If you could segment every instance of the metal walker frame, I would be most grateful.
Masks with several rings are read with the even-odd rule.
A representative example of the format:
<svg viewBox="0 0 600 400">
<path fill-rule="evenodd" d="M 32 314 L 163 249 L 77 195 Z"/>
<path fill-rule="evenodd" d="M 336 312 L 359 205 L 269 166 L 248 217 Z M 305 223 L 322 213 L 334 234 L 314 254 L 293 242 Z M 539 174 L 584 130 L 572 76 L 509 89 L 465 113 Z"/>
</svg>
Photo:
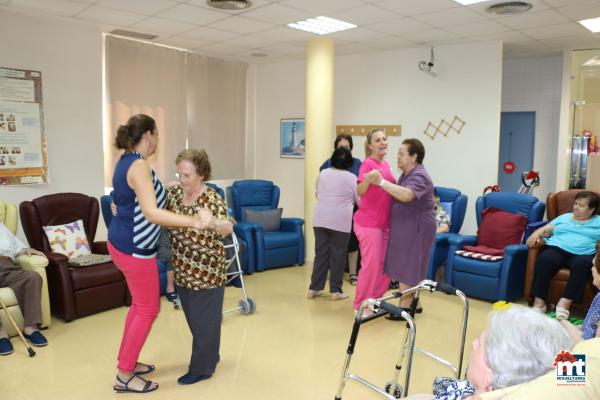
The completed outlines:
<svg viewBox="0 0 600 400">
<path fill-rule="evenodd" d="M 367 299 L 361 305 L 356 315 L 345 360 L 343 365 L 341 377 L 335 400 L 341 400 L 346 381 L 354 381 L 370 389 L 384 398 L 391 400 L 403 398 L 408 395 L 414 352 L 424 355 L 445 366 L 452 370 L 455 378 L 459 378 L 462 372 L 463 359 L 469 308 L 468 301 L 463 292 L 447 284 L 430 280 L 422 280 L 417 286 L 401 291 L 395 292 L 388 296 L 377 299 Z M 402 347 L 395 368 L 392 380 L 385 383 L 383 389 L 357 375 L 348 372 L 350 363 L 358 336 L 361 325 L 383 316 L 389 313 L 403 317 L 407 323 Z M 450 362 L 426 350 L 415 347 L 416 331 L 414 316 L 419 297 L 419 292 L 424 289 L 433 292 L 439 291 L 451 295 L 456 295 L 462 300 L 463 308 L 462 331 L 458 361 L 456 366 Z M 409 293 L 414 293 L 410 309 L 401 308 L 388 303 L 388 300 L 402 297 Z M 406 360 L 406 373 L 403 387 L 398 383 L 405 358 Z M 363 317 L 364 312 L 368 308 L 375 313 Z"/>
<path fill-rule="evenodd" d="M 234 232 L 231 233 L 232 243 L 230 244 L 223 245 L 226 252 L 229 249 L 233 249 L 233 254 L 231 258 L 226 259 L 227 269 L 227 280 L 226 284 L 232 283 L 234 279 L 239 278 L 243 294 L 243 298 L 239 302 L 237 307 L 229 309 L 223 311 L 223 315 L 238 310 L 244 315 L 248 315 L 254 313 L 256 309 L 256 303 L 252 298 L 248 297 L 243 278 L 244 273 L 241 267 L 239 256 L 239 243 L 237 237 Z M 235 262 L 235 267 L 230 273 L 230 268 Z"/>
</svg>

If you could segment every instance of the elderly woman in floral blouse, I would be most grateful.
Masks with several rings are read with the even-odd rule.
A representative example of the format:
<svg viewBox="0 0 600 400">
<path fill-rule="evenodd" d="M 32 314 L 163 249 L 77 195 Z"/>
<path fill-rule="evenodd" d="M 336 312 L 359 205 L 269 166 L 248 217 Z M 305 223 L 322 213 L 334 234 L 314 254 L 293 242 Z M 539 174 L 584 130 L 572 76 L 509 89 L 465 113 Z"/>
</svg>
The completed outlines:
<svg viewBox="0 0 600 400">
<path fill-rule="evenodd" d="M 222 310 L 227 269 L 222 238 L 231 233 L 233 228 L 232 222 L 228 219 L 226 205 L 217 192 L 204 183 L 210 178 L 211 168 L 207 153 L 203 150 L 184 150 L 175 158 L 180 184 L 168 190 L 167 209 L 179 214 L 194 215 L 205 209 L 209 209 L 213 215 L 213 219 L 208 228 L 203 230 L 177 228 L 171 230 L 172 244 L 172 261 L 175 279 L 175 287 L 180 299 L 184 313 L 193 337 L 192 353 L 188 372 L 177 380 L 179 384 L 192 384 L 211 377 L 220 358 L 219 353 Z"/>
<path fill-rule="evenodd" d="M 447 212 L 443 208 L 440 203 L 440 197 L 439 197 L 436 189 L 434 187 L 434 197 L 435 199 L 434 212 L 436 223 L 437 228 L 435 233 L 442 233 L 449 232 L 450 226 L 450 219 Z"/>
</svg>

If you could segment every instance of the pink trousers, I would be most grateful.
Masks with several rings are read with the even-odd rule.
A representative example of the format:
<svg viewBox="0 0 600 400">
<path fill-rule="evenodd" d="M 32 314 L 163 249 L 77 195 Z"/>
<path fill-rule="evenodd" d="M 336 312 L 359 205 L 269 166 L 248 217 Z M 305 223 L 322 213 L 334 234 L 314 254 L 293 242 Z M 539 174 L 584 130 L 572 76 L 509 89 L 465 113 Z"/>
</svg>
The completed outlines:
<svg viewBox="0 0 600 400">
<path fill-rule="evenodd" d="M 361 257 L 361 268 L 359 272 L 354 303 L 354 309 L 358 310 L 362 301 L 371 298 L 377 298 L 382 297 L 389 287 L 390 279 L 384 272 L 384 263 L 386 255 L 389 238 L 389 228 L 384 229 L 365 227 L 354 222 L 354 230 L 359 242 Z"/>
<path fill-rule="evenodd" d="M 160 305 L 159 288 L 159 278 L 156 257 L 145 259 L 137 258 L 121 252 L 108 241 L 107 246 L 114 263 L 124 275 L 132 297 L 132 302 L 127 315 L 122 339 L 118 356 L 118 369 L 127 372 L 134 372 L 139 355 L 159 310 Z"/>
</svg>

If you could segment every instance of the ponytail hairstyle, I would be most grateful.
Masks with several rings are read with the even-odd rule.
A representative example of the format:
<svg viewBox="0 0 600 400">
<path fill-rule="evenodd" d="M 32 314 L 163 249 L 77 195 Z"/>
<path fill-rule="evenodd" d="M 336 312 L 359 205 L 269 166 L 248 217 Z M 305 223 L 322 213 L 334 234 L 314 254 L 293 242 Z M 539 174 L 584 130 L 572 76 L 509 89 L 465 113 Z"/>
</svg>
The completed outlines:
<svg viewBox="0 0 600 400">
<path fill-rule="evenodd" d="M 149 131 L 153 133 L 156 129 L 156 124 L 153 118 L 144 114 L 138 114 L 129 118 L 126 125 L 121 125 L 118 127 L 115 142 L 116 149 L 123 149 L 127 152 L 131 152 L 136 145 L 140 142 L 144 134 Z"/>
<path fill-rule="evenodd" d="M 371 142 L 372 137 L 374 133 L 379 132 L 386 133 L 380 128 L 376 128 L 371 131 L 367 134 L 365 144 L 364 143 L 366 159 L 367 158 L 372 154 L 371 148 L 370 150 L 369 145 Z"/>
</svg>

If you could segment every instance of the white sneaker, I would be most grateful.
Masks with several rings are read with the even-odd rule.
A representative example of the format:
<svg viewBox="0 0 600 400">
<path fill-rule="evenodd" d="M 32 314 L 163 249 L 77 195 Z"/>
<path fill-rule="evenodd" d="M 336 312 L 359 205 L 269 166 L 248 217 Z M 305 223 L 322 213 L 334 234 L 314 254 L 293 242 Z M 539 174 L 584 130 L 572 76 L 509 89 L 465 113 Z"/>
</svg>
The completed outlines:
<svg viewBox="0 0 600 400">
<path fill-rule="evenodd" d="M 568 320 L 569 318 L 570 314 L 569 310 L 564 308 L 560 307 L 557 306 L 555 310 L 557 320 Z"/>
<path fill-rule="evenodd" d="M 309 299 L 313 299 L 322 295 L 322 291 L 319 291 L 309 290 L 307 294 L 307 298 Z"/>
<path fill-rule="evenodd" d="M 331 294 L 331 300 L 333 301 L 342 300 L 347 298 L 350 296 L 346 293 L 340 292 L 335 292 Z"/>
</svg>

